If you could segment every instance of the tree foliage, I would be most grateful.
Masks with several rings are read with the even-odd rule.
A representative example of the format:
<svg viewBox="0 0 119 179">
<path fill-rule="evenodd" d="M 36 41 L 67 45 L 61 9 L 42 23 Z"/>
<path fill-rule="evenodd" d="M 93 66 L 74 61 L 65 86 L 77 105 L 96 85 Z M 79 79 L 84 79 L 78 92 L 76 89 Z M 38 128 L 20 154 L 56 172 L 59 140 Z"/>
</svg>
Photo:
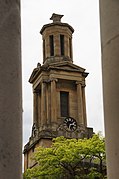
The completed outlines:
<svg viewBox="0 0 119 179">
<path fill-rule="evenodd" d="M 67 139 L 62 136 L 63 137 L 58 137 L 54 139 L 53 140 L 52 146 L 49 148 L 38 147 L 35 152 L 34 155 L 33 160 L 37 161 L 37 165 L 33 168 L 27 170 L 24 174 L 24 179 L 32 179 L 30 178 L 37 179 L 89 179 L 104 178 L 105 173 L 106 169 L 105 164 L 105 145 L 104 138 L 99 135 L 100 134 L 95 134 L 92 138 L 88 139 Z"/>
</svg>

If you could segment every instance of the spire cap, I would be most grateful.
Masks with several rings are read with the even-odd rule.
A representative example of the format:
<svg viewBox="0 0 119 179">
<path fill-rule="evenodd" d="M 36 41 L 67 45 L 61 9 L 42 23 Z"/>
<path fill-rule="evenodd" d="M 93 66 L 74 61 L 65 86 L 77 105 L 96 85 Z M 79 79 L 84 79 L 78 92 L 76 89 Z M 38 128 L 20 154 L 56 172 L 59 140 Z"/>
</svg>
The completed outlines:
<svg viewBox="0 0 119 179">
<path fill-rule="evenodd" d="M 53 20 L 53 23 L 57 22 L 61 22 L 61 19 L 64 15 L 57 14 L 53 13 L 50 19 L 51 20 Z"/>
</svg>

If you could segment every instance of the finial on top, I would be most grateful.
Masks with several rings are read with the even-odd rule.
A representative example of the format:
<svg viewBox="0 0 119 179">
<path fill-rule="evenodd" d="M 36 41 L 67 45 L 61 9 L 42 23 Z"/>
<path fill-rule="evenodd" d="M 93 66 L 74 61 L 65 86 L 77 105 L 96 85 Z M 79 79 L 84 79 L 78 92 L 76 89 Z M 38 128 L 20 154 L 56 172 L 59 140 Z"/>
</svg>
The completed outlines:
<svg viewBox="0 0 119 179">
<path fill-rule="evenodd" d="M 53 20 L 53 24 L 55 22 L 61 22 L 61 18 L 65 15 L 61 15 L 53 13 L 50 19 L 51 20 Z"/>
</svg>

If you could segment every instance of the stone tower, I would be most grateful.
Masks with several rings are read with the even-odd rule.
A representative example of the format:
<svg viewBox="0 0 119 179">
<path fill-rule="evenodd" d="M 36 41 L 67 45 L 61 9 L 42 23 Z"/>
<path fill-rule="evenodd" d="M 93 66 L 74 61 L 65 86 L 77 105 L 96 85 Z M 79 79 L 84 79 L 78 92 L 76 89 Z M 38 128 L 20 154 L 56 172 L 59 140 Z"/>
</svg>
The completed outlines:
<svg viewBox="0 0 119 179">
<path fill-rule="evenodd" d="M 85 79 L 88 74 L 83 68 L 73 64 L 72 38 L 74 30 L 69 24 L 60 22 L 63 15 L 56 14 L 52 14 L 52 17 L 50 18 L 53 22 L 49 24 L 43 26 L 40 32 L 42 36 L 43 44 L 43 66 L 39 63 L 37 64 L 37 68 L 34 69 L 30 77 L 29 81 L 33 87 L 33 100 L 34 102 L 33 107 L 34 111 L 33 120 L 32 134 L 30 138 L 28 143 L 24 146 L 24 159 L 25 163 L 24 166 L 25 170 L 30 167 L 34 167 L 34 163 L 30 159 L 30 158 L 36 147 L 40 145 L 47 147 L 51 145 L 52 138 L 60 136 L 64 136 L 68 138 L 78 138 L 89 137 L 93 134 L 92 128 L 87 128 L 86 110 L 85 93 Z"/>
</svg>

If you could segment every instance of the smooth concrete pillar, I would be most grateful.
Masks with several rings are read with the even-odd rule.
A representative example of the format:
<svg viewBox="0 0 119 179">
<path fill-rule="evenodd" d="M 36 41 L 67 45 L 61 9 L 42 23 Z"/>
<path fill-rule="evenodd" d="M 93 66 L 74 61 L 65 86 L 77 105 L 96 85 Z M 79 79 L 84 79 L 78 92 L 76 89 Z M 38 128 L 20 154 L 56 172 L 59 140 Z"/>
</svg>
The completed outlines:
<svg viewBox="0 0 119 179">
<path fill-rule="evenodd" d="M 104 109 L 105 131 L 106 139 L 106 145 L 107 159 L 108 179 L 118 179 L 119 177 L 119 1 L 117 0 L 100 0 L 100 10 L 101 32 L 102 54 L 102 67 L 103 83 L 103 87 Z"/>
<path fill-rule="evenodd" d="M 20 18 L 20 0 L 0 0 L 0 179 L 22 179 L 22 95 L 21 90 L 22 92 L 21 75 L 21 41 Z"/>
</svg>

